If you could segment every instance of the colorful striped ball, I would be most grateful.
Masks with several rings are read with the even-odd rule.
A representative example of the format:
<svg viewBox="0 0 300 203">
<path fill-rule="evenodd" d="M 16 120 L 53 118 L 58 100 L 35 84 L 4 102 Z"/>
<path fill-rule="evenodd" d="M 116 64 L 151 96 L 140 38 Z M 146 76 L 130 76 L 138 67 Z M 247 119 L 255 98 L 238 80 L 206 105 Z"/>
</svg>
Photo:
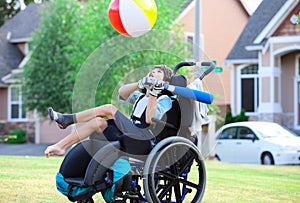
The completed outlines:
<svg viewBox="0 0 300 203">
<path fill-rule="evenodd" d="M 132 37 L 138 37 L 145 34 L 151 30 L 155 23 L 157 18 L 157 8 L 154 0 L 112 0 L 109 7 L 108 14 L 109 19 L 111 24 L 116 31 L 125 36 Z"/>
</svg>

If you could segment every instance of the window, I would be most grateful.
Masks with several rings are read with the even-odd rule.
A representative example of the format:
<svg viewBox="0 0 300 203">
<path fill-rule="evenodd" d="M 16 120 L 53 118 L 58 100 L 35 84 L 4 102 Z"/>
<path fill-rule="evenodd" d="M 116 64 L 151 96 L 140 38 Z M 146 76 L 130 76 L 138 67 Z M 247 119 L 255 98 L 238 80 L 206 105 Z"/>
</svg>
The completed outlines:
<svg viewBox="0 0 300 203">
<path fill-rule="evenodd" d="M 9 91 L 9 112 L 8 110 L 9 117 L 8 115 L 9 120 L 15 120 L 19 121 L 22 120 L 26 120 L 26 112 L 23 106 L 22 95 L 22 89 L 20 85 L 13 85 L 15 86 L 10 86 Z"/>
<path fill-rule="evenodd" d="M 228 128 L 224 130 L 223 130 L 219 138 L 220 139 L 237 139 L 237 137 L 236 133 L 237 129 L 234 127 L 230 127 L 232 128 Z"/>
<path fill-rule="evenodd" d="M 194 49 L 193 51 L 194 47 L 194 38 L 193 34 L 187 34 L 186 32 L 185 38 L 186 44 L 186 48 L 185 48 L 189 56 L 187 57 L 190 57 L 192 59 L 194 55 Z"/>
<path fill-rule="evenodd" d="M 257 112 L 259 97 L 259 85 L 258 70 L 258 66 L 256 65 L 251 65 L 245 67 L 241 69 L 240 76 L 241 74 L 241 109 L 245 109 L 247 113 L 248 112 Z"/>
<path fill-rule="evenodd" d="M 188 51 L 193 54 L 193 42 L 194 44 L 193 40 L 193 36 L 187 36 L 187 40 L 186 38 L 188 46 Z"/>
<path fill-rule="evenodd" d="M 255 137 L 254 133 L 250 129 L 245 127 L 241 127 L 240 129 L 239 127 L 239 131 L 238 135 L 239 139 L 254 139 Z"/>
<path fill-rule="evenodd" d="M 298 57 L 298 76 L 300 76 L 300 57 Z"/>
</svg>

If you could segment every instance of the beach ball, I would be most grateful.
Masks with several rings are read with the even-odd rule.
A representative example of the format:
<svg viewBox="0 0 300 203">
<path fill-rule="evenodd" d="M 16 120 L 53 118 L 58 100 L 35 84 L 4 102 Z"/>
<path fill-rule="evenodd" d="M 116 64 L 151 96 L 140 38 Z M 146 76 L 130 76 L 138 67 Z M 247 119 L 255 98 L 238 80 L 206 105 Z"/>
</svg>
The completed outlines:
<svg viewBox="0 0 300 203">
<path fill-rule="evenodd" d="M 151 30 L 155 23 L 157 18 L 157 8 L 154 0 L 112 0 L 109 5 L 108 16 L 111 24 L 114 29 L 121 34 L 128 37 L 138 37 L 145 34 Z"/>
</svg>

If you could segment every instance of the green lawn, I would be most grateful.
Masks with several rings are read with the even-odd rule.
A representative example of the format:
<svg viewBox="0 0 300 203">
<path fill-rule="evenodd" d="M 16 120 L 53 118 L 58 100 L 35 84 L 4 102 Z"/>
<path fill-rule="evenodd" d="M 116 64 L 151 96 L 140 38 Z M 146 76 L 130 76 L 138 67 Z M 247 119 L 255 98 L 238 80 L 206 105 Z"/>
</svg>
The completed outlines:
<svg viewBox="0 0 300 203">
<path fill-rule="evenodd" d="M 215 203 L 219 202 L 238 203 L 243 203 L 248 202 L 254 203 L 265 202 L 263 203 L 275 202 L 282 203 L 287 202 L 296 203 L 300 202 L 300 166 L 268 166 L 246 165 L 239 165 L 229 164 L 211 161 L 206 161 L 207 178 L 207 182 L 205 194 L 203 200 L 204 203 Z M 55 184 L 55 176 L 62 161 L 62 157 L 53 157 L 49 159 L 42 157 L 0 156 L 0 202 L 11 203 L 44 203 L 48 202 L 55 203 L 69 202 L 67 198 L 59 193 L 56 189 Z M 103 202 L 100 193 L 94 196 L 95 202 Z"/>
</svg>

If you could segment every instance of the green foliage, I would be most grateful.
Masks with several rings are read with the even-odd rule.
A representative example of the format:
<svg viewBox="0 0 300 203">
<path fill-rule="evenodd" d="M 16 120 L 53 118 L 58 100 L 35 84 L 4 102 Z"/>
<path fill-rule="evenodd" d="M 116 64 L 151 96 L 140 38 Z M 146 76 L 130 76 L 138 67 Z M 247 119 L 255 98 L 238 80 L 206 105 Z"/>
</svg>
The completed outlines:
<svg viewBox="0 0 300 203">
<path fill-rule="evenodd" d="M 21 130 L 22 129 L 19 129 L 11 131 L 8 135 L 9 136 L 7 142 L 8 143 L 12 144 L 16 144 L 25 143 L 26 141 L 26 135 L 25 131 Z M 12 136 L 16 136 L 17 137 L 12 137 Z"/>
<path fill-rule="evenodd" d="M 25 95 L 24 93 L 25 105 L 31 110 L 36 109 L 45 115 L 47 107 L 54 104 L 59 104 L 59 109 L 66 111 L 70 110 L 71 102 L 71 94 L 73 87 L 73 82 L 66 77 L 67 73 L 74 70 L 68 58 L 73 54 L 67 48 L 74 41 L 69 34 L 76 25 L 76 17 L 79 7 L 79 3 L 76 1 L 70 1 L 58 0 L 54 3 L 48 4 L 47 10 L 43 10 L 44 19 L 40 29 L 33 37 L 33 41 L 30 45 L 32 50 L 34 49 L 29 62 L 24 69 L 24 78 L 25 82 L 24 89 Z"/>
<path fill-rule="evenodd" d="M 230 109 L 226 114 L 225 121 L 224 125 L 225 124 L 237 122 L 247 121 L 249 120 L 249 116 L 246 116 L 245 113 L 245 109 L 242 109 L 239 115 L 235 116 L 232 116 L 232 113 Z"/>
<path fill-rule="evenodd" d="M 136 38 L 125 37 L 116 32 L 109 23 L 107 12 L 109 1 L 103 0 L 92 0 L 84 3 L 70 0 L 56 0 L 48 9 L 52 13 L 45 13 L 41 28 L 34 36 L 30 49 L 34 48 L 31 58 L 24 71 L 25 85 L 25 103 L 29 110 L 36 109 L 45 115 L 47 107 L 52 106 L 62 112 L 73 112 L 103 104 L 116 102 L 117 89 L 125 82 L 136 81 L 142 76 L 146 74 L 150 67 L 155 64 L 166 64 L 171 68 L 188 56 L 184 48 L 186 44 L 182 40 L 183 34 L 176 25 L 172 25 L 175 18 L 179 13 L 184 0 L 174 1 L 168 0 L 158 2 L 158 18 L 153 30 L 143 36 Z"/>
</svg>

